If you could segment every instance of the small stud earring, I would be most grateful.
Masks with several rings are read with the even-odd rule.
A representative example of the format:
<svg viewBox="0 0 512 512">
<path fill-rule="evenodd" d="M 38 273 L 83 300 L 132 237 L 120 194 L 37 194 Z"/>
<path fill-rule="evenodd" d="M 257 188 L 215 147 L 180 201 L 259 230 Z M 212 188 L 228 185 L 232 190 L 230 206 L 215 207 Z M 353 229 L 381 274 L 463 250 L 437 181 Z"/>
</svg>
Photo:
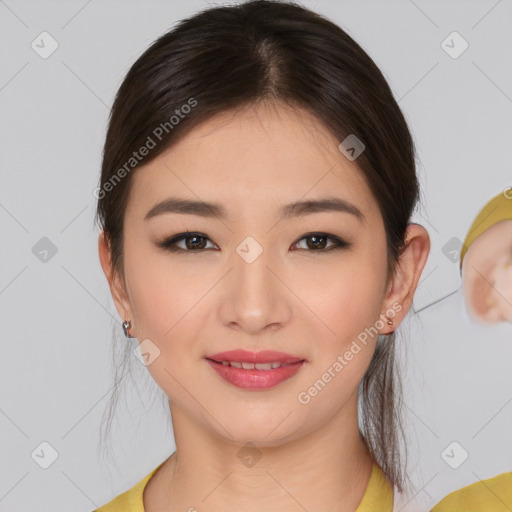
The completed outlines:
<svg viewBox="0 0 512 512">
<path fill-rule="evenodd" d="M 129 320 L 125 320 L 122 325 L 124 333 L 127 338 L 132 338 L 134 337 L 130 335 L 128 331 L 130 329 L 131 325 L 131 321 Z"/>
<path fill-rule="evenodd" d="M 387 324 L 389 325 L 393 325 L 393 320 L 392 320 L 388 317 L 387 316 L 388 321 L 387 319 Z"/>
</svg>

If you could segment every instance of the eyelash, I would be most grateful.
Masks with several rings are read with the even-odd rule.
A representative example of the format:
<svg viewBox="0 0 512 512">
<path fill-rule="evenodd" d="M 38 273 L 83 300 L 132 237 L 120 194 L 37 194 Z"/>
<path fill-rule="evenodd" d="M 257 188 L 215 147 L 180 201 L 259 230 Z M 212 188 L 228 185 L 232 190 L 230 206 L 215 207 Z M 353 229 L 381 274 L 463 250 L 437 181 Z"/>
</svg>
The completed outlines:
<svg viewBox="0 0 512 512">
<path fill-rule="evenodd" d="M 176 243 L 184 239 L 195 237 L 209 239 L 206 235 L 200 233 L 187 231 L 186 233 L 181 233 L 169 238 L 156 242 L 157 247 L 176 253 L 200 253 L 205 251 L 207 249 L 199 249 L 195 250 L 185 249 L 176 246 Z M 295 245 L 304 239 L 313 237 L 326 238 L 335 243 L 330 248 L 317 250 L 313 249 L 299 249 L 309 252 L 316 252 L 323 253 L 335 250 L 343 249 L 348 247 L 352 244 L 341 239 L 341 238 L 326 233 L 316 232 L 308 233 L 302 236 L 294 245 Z"/>
</svg>

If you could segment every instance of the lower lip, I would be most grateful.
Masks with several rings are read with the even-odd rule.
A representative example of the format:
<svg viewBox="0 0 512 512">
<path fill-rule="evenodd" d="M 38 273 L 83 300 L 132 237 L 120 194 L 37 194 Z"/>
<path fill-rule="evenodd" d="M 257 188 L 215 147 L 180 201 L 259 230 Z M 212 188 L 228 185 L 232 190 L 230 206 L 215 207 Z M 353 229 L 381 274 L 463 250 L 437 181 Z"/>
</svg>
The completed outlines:
<svg viewBox="0 0 512 512">
<path fill-rule="evenodd" d="M 219 363 L 208 358 L 207 361 L 214 370 L 224 379 L 235 386 L 248 390 L 261 390 L 271 388 L 296 374 L 303 365 L 304 361 L 299 362 L 269 370 L 262 370 L 237 368 Z"/>
</svg>

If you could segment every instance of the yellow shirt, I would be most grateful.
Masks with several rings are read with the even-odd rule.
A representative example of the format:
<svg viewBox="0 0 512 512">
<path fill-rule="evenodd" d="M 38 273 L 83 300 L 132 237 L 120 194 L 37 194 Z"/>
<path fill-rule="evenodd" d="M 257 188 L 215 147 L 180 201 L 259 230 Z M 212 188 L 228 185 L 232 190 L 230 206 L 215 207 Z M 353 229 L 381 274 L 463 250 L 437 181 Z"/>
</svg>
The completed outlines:
<svg viewBox="0 0 512 512">
<path fill-rule="evenodd" d="M 512 510 L 512 472 L 507 472 L 499 475 L 493 478 L 480 481 L 453 492 L 444 498 L 436 505 L 432 508 L 431 512 L 508 512 Z"/>
<path fill-rule="evenodd" d="M 379 466 L 374 464 L 370 479 L 364 495 L 361 502 L 355 512 L 392 512 L 393 504 L 393 494 L 392 487 Z M 105 505 L 93 512 L 144 512 L 143 499 L 143 493 L 145 487 L 152 476 L 160 466 L 161 464 L 129 490 L 119 495 Z"/>
</svg>

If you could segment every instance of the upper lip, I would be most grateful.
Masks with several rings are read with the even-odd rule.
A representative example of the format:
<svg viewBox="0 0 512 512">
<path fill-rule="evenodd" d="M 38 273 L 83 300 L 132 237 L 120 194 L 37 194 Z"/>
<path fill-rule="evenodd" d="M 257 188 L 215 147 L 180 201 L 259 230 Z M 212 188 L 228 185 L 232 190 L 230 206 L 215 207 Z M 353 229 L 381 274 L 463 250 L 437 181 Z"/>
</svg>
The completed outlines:
<svg viewBox="0 0 512 512">
<path fill-rule="evenodd" d="M 294 356 L 281 352 L 270 350 L 266 350 L 258 352 L 252 352 L 240 349 L 217 353 L 205 357 L 218 362 L 227 361 L 259 363 L 263 363 L 278 362 L 282 364 L 289 364 L 306 360 L 303 358 Z"/>
</svg>

